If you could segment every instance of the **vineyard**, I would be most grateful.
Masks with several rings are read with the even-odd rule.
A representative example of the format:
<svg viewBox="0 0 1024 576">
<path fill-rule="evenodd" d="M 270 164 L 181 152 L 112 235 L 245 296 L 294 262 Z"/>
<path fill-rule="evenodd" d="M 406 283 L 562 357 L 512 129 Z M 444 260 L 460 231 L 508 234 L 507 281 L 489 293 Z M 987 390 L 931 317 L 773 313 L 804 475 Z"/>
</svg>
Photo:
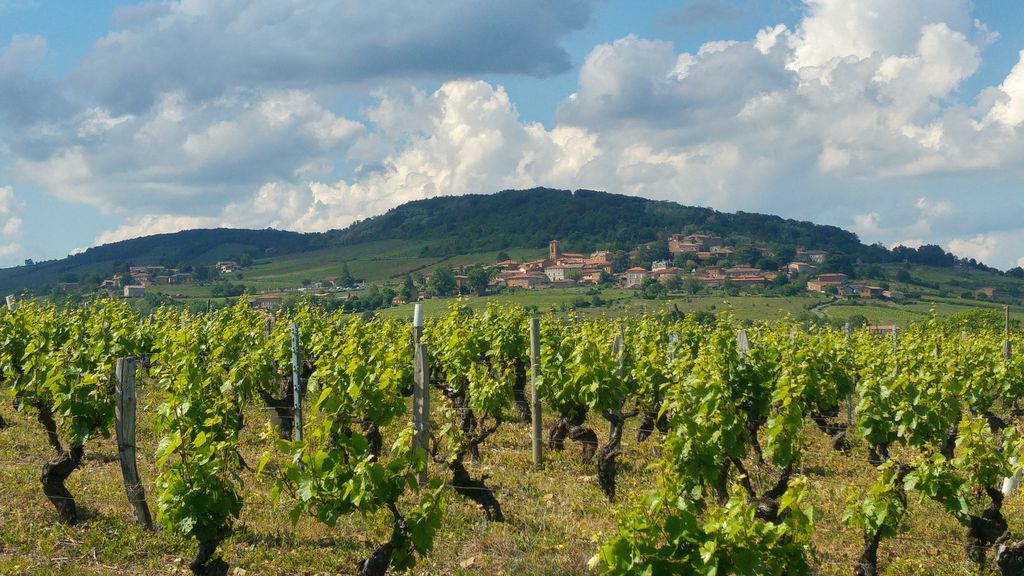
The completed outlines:
<svg viewBox="0 0 1024 576">
<path fill-rule="evenodd" d="M 329 314 L 310 305 L 273 317 L 240 302 L 232 307 L 201 314 L 167 308 L 142 318 L 116 300 L 67 309 L 24 300 L 0 312 L 0 389 L 9 400 L 0 409 L 0 573 L 141 574 L 381 574 L 405 572 L 439 574 L 1024 574 L 1024 507 L 1017 492 L 1024 450 L 1024 361 L 1018 335 L 999 325 L 932 320 L 892 334 L 804 327 L 789 321 L 739 326 L 726 315 L 702 324 L 683 314 L 607 319 L 528 315 L 524 308 L 490 304 L 478 310 L 456 301 L 440 318 L 425 321 Z"/>
</svg>

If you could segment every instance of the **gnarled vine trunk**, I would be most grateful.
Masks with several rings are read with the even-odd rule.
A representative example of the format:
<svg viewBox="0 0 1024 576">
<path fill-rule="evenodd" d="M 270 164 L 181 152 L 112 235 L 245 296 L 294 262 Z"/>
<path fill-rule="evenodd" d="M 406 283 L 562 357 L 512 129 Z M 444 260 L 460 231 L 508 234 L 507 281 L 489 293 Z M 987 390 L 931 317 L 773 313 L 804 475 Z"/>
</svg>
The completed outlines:
<svg viewBox="0 0 1024 576">
<path fill-rule="evenodd" d="M 564 440 L 568 438 L 580 443 L 582 448 L 582 457 L 585 462 L 593 462 L 598 444 L 597 434 L 592 430 L 584 426 L 588 410 L 585 405 L 576 405 L 561 414 L 555 425 L 549 432 L 549 438 L 548 445 L 550 450 L 564 450 Z"/>
<path fill-rule="evenodd" d="M 279 438 L 287 440 L 291 439 L 294 426 L 294 389 L 291 376 L 281 379 L 278 394 L 276 397 L 265 391 L 259 389 L 259 394 L 267 407 L 273 409 L 277 425 Z"/>
<path fill-rule="evenodd" d="M 84 453 L 84 447 L 80 445 L 73 445 L 69 451 L 63 453 L 56 459 L 44 465 L 40 478 L 44 493 L 56 509 L 59 521 L 66 524 L 75 525 L 78 520 L 77 508 L 74 498 L 63 483 L 80 464 Z"/>
<path fill-rule="evenodd" d="M 529 401 L 526 398 L 525 392 L 527 379 L 526 364 L 520 359 L 516 359 L 514 364 L 515 376 L 515 380 L 513 388 L 513 393 L 514 405 L 519 417 L 520 422 L 526 424 L 532 423 L 532 413 Z"/>
<path fill-rule="evenodd" d="M 1024 573 L 1024 541 L 1018 541 L 1007 545 L 1000 545 L 997 550 L 996 555 L 996 565 L 1002 576 L 1016 576 Z"/>
<path fill-rule="evenodd" d="M 854 576 L 878 576 L 878 549 L 881 537 L 877 534 L 871 536 L 864 534 L 864 547 L 860 557 L 858 559 L 854 569 Z"/>
<path fill-rule="evenodd" d="M 854 576 L 878 576 L 879 572 L 878 567 L 878 548 L 882 537 L 880 531 L 872 535 L 865 533 L 863 537 L 864 541 L 864 546 L 862 553 L 854 567 Z M 912 468 L 902 463 L 897 463 L 897 475 L 895 481 L 896 486 L 902 487 L 905 477 L 911 472 Z M 898 496 L 905 503 L 906 495 L 901 487 Z"/>
<path fill-rule="evenodd" d="M 621 453 L 620 447 L 624 424 L 627 419 L 637 414 L 637 412 L 624 415 L 619 412 L 604 412 L 603 416 L 610 422 L 608 442 L 596 453 L 596 467 L 599 484 L 607 498 L 612 501 L 615 499 L 617 470 L 616 463 L 617 456 Z"/>
<path fill-rule="evenodd" d="M 43 426 L 46 432 L 48 442 L 54 450 L 57 456 L 65 452 L 58 436 L 56 423 L 53 417 L 52 409 L 48 404 L 41 402 L 37 402 L 32 405 L 36 409 L 38 422 Z"/>
<path fill-rule="evenodd" d="M 643 442 L 652 435 L 656 429 L 663 434 L 667 433 L 670 424 L 667 415 L 660 413 L 661 405 L 659 402 L 656 407 L 652 410 L 645 411 L 637 432 L 637 442 Z"/>
<path fill-rule="evenodd" d="M 479 480 L 471 478 L 462 461 L 461 454 L 448 463 L 449 470 L 453 473 L 452 488 L 460 495 L 479 504 L 483 508 L 487 519 L 503 523 L 504 519 L 500 504 L 494 494 L 492 489 L 484 484 L 488 476 L 483 476 Z"/>
<path fill-rule="evenodd" d="M 197 576 L 226 576 L 228 569 L 228 564 L 219 558 L 213 558 L 217 548 L 222 541 L 227 538 L 230 533 L 230 527 L 222 527 L 213 538 L 199 541 L 196 553 L 189 565 L 190 570 Z"/>
<path fill-rule="evenodd" d="M 978 566 L 979 572 L 983 572 L 987 556 L 987 550 L 1005 534 L 1008 528 L 1008 524 L 1001 512 L 1003 497 L 1001 491 L 993 487 L 985 487 L 985 491 L 991 501 L 990 506 L 985 509 L 980 516 L 973 514 L 969 516 L 969 528 L 965 546 L 968 557 Z"/>
</svg>

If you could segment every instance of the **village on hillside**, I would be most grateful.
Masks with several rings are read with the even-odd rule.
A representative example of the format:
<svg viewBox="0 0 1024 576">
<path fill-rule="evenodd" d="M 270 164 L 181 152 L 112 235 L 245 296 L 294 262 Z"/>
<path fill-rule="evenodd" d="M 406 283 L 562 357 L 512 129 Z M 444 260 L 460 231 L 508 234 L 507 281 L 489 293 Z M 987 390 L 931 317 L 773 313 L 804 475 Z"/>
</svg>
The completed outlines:
<svg viewBox="0 0 1024 576">
<path fill-rule="evenodd" d="M 496 287 L 533 289 L 614 283 L 623 288 L 642 288 L 646 282 L 655 281 L 677 290 L 688 279 L 703 288 L 738 287 L 772 283 L 783 273 L 790 278 L 815 276 L 804 284 L 807 291 L 872 299 L 900 299 L 905 296 L 901 292 L 876 286 L 852 283 L 844 273 L 825 273 L 814 276 L 818 266 L 824 263 L 829 253 L 821 250 L 799 248 L 795 250 L 796 260 L 773 270 L 761 269 L 748 263 L 732 264 L 737 252 L 722 237 L 707 234 L 675 234 L 666 239 L 670 259 L 655 260 L 649 267 L 633 266 L 621 271 L 614 271 L 612 252 L 601 250 L 588 254 L 562 252 L 560 240 L 551 240 L 546 258 L 522 263 L 508 259 L 489 267 L 497 270 L 491 284 Z M 768 247 L 758 247 L 757 252 L 764 257 L 776 256 Z M 638 248 L 628 255 L 636 260 Z"/>
</svg>

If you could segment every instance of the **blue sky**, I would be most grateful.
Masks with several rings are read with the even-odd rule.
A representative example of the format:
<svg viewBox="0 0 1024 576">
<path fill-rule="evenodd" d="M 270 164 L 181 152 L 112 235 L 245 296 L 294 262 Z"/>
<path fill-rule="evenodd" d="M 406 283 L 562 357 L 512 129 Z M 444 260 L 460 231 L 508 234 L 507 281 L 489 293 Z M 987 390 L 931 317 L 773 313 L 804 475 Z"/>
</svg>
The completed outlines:
<svg viewBox="0 0 1024 576">
<path fill-rule="evenodd" d="M 522 0 L 504 3 L 457 0 L 417 3 L 396 1 L 194 0 L 150 2 L 0 0 L 0 265 L 52 258 L 109 241 L 188 228 L 223 226 L 317 231 L 341 227 L 410 200 L 442 194 L 478 193 L 532 186 L 599 189 L 734 211 L 763 212 L 841 226 L 871 242 L 939 245 L 1004 269 L 1024 263 L 1024 62 L 1024 15 L 1016 1 L 914 0 L 718 0 L 630 2 L 622 0 Z"/>
</svg>

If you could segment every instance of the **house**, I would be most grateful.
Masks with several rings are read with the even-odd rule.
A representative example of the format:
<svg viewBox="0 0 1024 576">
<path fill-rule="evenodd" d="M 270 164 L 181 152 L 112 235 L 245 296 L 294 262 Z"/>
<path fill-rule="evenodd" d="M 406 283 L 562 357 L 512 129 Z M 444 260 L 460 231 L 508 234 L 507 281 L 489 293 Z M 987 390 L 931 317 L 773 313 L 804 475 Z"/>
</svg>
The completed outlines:
<svg viewBox="0 0 1024 576">
<path fill-rule="evenodd" d="M 876 286 L 861 286 L 859 292 L 859 296 L 862 298 L 871 299 L 875 299 L 879 298 L 883 296 L 883 288 Z"/>
<path fill-rule="evenodd" d="M 145 295 L 145 287 L 141 285 L 127 285 L 123 287 L 123 296 L 126 298 L 132 298 L 141 297 Z"/>
<path fill-rule="evenodd" d="M 261 309 L 267 310 L 271 310 L 280 306 L 281 302 L 281 297 L 272 295 L 261 295 L 255 297 L 252 301 L 253 305 Z"/>
<path fill-rule="evenodd" d="M 899 327 L 895 325 L 869 325 L 868 328 L 869 332 L 877 334 L 890 334 L 895 332 L 899 333 Z"/>
<path fill-rule="evenodd" d="M 502 270 L 517 270 L 521 264 L 517 261 L 509 259 L 497 263 L 492 267 Z"/>
<path fill-rule="evenodd" d="M 712 248 L 723 246 L 723 241 L 721 237 L 702 234 L 693 234 L 684 236 L 677 234 L 670 237 L 668 243 L 669 252 L 673 254 L 684 253 L 710 252 Z"/>
<path fill-rule="evenodd" d="M 671 254 L 696 253 L 701 251 L 701 245 L 696 243 L 679 241 L 675 240 L 669 240 L 669 251 Z"/>
<path fill-rule="evenodd" d="M 802 274 L 812 273 L 817 268 L 809 263 L 799 261 L 795 261 L 787 265 L 786 268 L 787 273 L 791 276 L 796 276 Z"/>
<path fill-rule="evenodd" d="M 623 276 L 624 282 L 623 286 L 626 288 L 638 288 L 646 278 L 650 276 L 650 272 L 641 267 L 633 267 L 628 269 Z"/>
<path fill-rule="evenodd" d="M 602 268 L 594 268 L 586 267 L 580 270 L 580 280 L 585 283 L 598 284 L 601 282 L 602 275 L 607 272 Z"/>
<path fill-rule="evenodd" d="M 728 277 L 724 274 L 723 274 L 720 268 L 705 268 L 699 270 L 695 273 L 694 278 L 703 283 L 707 288 L 715 288 L 723 286 Z"/>
<path fill-rule="evenodd" d="M 544 268 L 544 273 L 550 282 L 562 281 L 566 279 L 566 267 L 561 265 L 557 265 Z"/>
<path fill-rule="evenodd" d="M 672 267 L 673 265 L 672 261 L 666 260 L 658 260 L 653 262 L 651 268 L 652 272 L 667 269 Z"/>
<path fill-rule="evenodd" d="M 238 263 L 233 261 L 217 261 L 215 267 L 222 273 L 228 273 L 232 272 L 236 270 L 240 267 Z"/>
<path fill-rule="evenodd" d="M 663 283 L 668 281 L 672 278 L 682 278 L 684 272 L 682 269 L 672 266 L 661 268 L 652 271 L 652 277 L 659 282 Z"/>
<path fill-rule="evenodd" d="M 506 286 L 510 288 L 522 288 L 531 289 L 545 286 L 549 281 L 545 274 L 533 272 L 519 273 L 506 277 L 505 282 Z"/>
<path fill-rule="evenodd" d="M 757 268 L 742 266 L 736 266 L 738 267 L 726 268 L 723 273 L 730 278 L 756 276 L 763 276 L 763 272 Z"/>
<path fill-rule="evenodd" d="M 990 299 L 994 299 L 998 292 L 996 288 L 992 287 L 984 287 L 977 289 L 976 294 L 980 297 L 985 297 Z"/>
<path fill-rule="evenodd" d="M 810 250 L 802 248 L 797 248 L 795 252 L 795 257 L 799 260 L 820 264 L 824 262 L 828 254 L 827 252 L 820 250 Z"/>
<path fill-rule="evenodd" d="M 602 268 L 607 267 L 610 273 L 612 258 L 611 252 L 607 251 L 596 251 L 589 256 L 583 263 L 589 267 L 598 267 Z"/>
<path fill-rule="evenodd" d="M 900 291 L 896 290 L 885 290 L 882 294 L 883 297 L 892 300 L 901 300 L 906 297 L 904 293 Z"/>
<path fill-rule="evenodd" d="M 807 291 L 818 292 L 824 292 L 829 287 L 835 287 L 837 290 L 845 284 L 848 280 L 848 275 L 840 273 L 832 273 L 830 274 L 821 274 L 815 279 L 808 282 L 806 287 Z"/>
<path fill-rule="evenodd" d="M 718 258 L 733 258 L 735 254 L 735 250 L 731 248 L 723 246 L 715 246 L 710 249 L 711 254 Z"/>
</svg>

